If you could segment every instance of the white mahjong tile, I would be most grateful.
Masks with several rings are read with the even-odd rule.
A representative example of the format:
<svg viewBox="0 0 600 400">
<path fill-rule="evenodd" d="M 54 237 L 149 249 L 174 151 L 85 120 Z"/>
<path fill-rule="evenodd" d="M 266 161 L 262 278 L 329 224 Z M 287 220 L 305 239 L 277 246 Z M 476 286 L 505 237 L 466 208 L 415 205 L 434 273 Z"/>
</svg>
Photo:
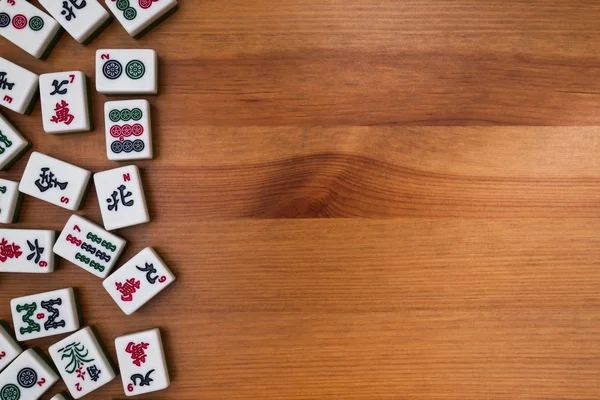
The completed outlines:
<svg viewBox="0 0 600 400">
<path fill-rule="evenodd" d="M 13 43 L 36 58 L 45 58 L 48 54 L 61 31 L 60 26 L 55 20 L 36 7 L 30 4 L 25 0 L 6 0 L 0 2 L 0 34 Z"/>
<path fill-rule="evenodd" d="M 148 49 L 99 49 L 96 53 L 96 90 L 101 93 L 108 94 L 156 94 L 158 90 L 157 76 L 158 72 L 158 63 L 157 54 L 154 50 Z"/>
<path fill-rule="evenodd" d="M 103 285 L 113 299 L 126 315 L 130 315 L 150 300 L 174 281 L 175 277 L 165 264 L 151 247 L 147 247 L 131 259 L 106 279 L 103 281 Z"/>
<path fill-rule="evenodd" d="M 128 33 L 133 37 L 139 37 L 157 23 L 161 21 L 164 17 L 168 16 L 170 12 L 175 10 L 178 5 L 177 0 L 105 0 L 108 7 Z"/>
<path fill-rule="evenodd" d="M 54 271 L 55 267 L 55 257 L 52 251 L 52 248 L 55 242 L 56 232 L 52 230 L 10 229 L 0 229 L 0 272 L 41 273 L 49 273 Z"/>
<path fill-rule="evenodd" d="M 109 274 L 125 247 L 126 241 L 119 237 L 106 231 L 99 226 L 77 215 L 73 215 L 66 224 L 53 249 L 54 253 L 87 271 L 101 278 L 105 278 Z"/>
<path fill-rule="evenodd" d="M 91 120 L 88 102 L 87 83 L 87 77 L 82 71 L 69 71 L 67 72 L 50 73 L 40 75 L 39 82 L 42 116 L 44 131 L 48 133 L 67 133 L 89 131 L 91 128 Z"/>
<path fill-rule="evenodd" d="M 1 57 L 0 58 L 0 105 L 21 114 L 28 114 L 32 109 L 37 99 L 38 87 L 38 75 L 33 73 L 26 69 Z M 0 21 L 2 17 L 2 13 L 0 13 Z M 3 4 L 0 0 L 0 5 Z"/>
<path fill-rule="evenodd" d="M 77 302 L 72 288 L 66 288 L 47 292 L 30 295 L 12 299 L 10 303 L 16 337 L 18 341 L 30 340 L 45 337 L 71 332 L 79 329 L 80 325 Z"/>
<path fill-rule="evenodd" d="M 70 400 L 71 398 L 70 396 L 65 393 L 59 393 L 52 397 L 50 400 Z"/>
<path fill-rule="evenodd" d="M 58 206 L 71 210 L 77 210 L 80 206 L 88 188 L 91 172 L 81 168 L 38 152 L 33 152 L 30 157 L 19 185 L 19 191 Z"/>
<path fill-rule="evenodd" d="M 16 182 L 0 178 L 0 223 L 8 224 L 16 221 L 20 206 L 21 193 L 18 190 L 18 183 Z"/>
<path fill-rule="evenodd" d="M 119 367 L 126 396 L 133 396 L 165 389 L 169 386 L 170 381 L 167 364 L 161 337 L 160 330 L 157 328 L 122 336 L 115 339 L 115 348 L 117 355 Z"/>
<path fill-rule="evenodd" d="M 71 395 L 76 399 L 80 398 L 113 380 L 116 376 L 110 360 L 104 351 L 99 336 L 98 338 L 90 327 L 86 327 L 76 332 L 68 337 L 49 347 L 49 353 L 66 385 Z"/>
<path fill-rule="evenodd" d="M 35 400 L 42 396 L 53 384 L 57 382 L 59 377 L 44 359 L 39 350 L 31 348 L 21 353 L 4 371 L 0 373 L 0 399 L 5 400 Z"/>
<path fill-rule="evenodd" d="M 0 113 L 0 170 L 7 170 L 23 155 L 30 146 L 29 141 L 21 135 L 15 127 L 4 117 Z"/>
<path fill-rule="evenodd" d="M 114 101 L 106 102 L 104 107 L 105 119 L 106 146 L 108 159 L 117 161 L 147 159 L 151 159 L 153 155 L 152 146 L 151 120 L 150 113 L 150 103 L 146 100 L 126 100 L 122 101 Z"/>
<path fill-rule="evenodd" d="M 4 321 L 0 321 L 0 371 L 7 367 L 16 357 L 24 351 L 9 332 L 9 327 Z"/>
<path fill-rule="evenodd" d="M 94 180 L 104 226 L 108 231 L 112 230 L 148 222 L 150 219 L 148 211 L 143 187 L 138 167 L 131 165 L 97 173 L 94 176 Z"/>
<path fill-rule="evenodd" d="M 97 0 L 70 0 L 69 2 L 56 0 L 39 0 L 40 4 L 51 14 L 74 39 L 81 43 L 86 44 L 90 42 L 111 20 L 110 14 L 103 8 Z"/>
</svg>

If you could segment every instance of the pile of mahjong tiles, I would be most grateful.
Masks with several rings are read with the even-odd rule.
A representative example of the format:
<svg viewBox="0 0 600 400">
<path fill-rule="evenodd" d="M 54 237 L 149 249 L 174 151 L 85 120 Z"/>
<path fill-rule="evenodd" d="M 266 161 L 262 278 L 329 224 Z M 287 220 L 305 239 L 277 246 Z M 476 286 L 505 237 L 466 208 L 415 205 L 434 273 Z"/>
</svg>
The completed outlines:
<svg viewBox="0 0 600 400">
<path fill-rule="evenodd" d="M 149 222 L 150 218 L 139 170 L 134 164 L 94 173 L 93 179 L 101 210 L 103 227 L 77 215 L 71 215 L 59 236 L 51 230 L 0 229 L 0 272 L 49 273 L 54 272 L 56 255 L 102 279 L 104 288 L 126 315 L 132 314 L 176 279 L 153 248 L 147 247 L 116 269 L 116 264 L 126 244 L 126 240 L 108 231 Z M 30 400 L 40 398 L 61 376 L 73 398 L 80 398 L 116 378 L 118 371 L 93 327 L 85 327 L 79 311 L 77 294 L 72 288 L 59 288 L 49 292 L 25 295 L 10 301 L 14 330 L 5 321 L 0 321 L 0 400 Z M 44 131 L 53 134 L 91 131 L 91 113 L 86 75 L 80 71 L 56 72 L 38 75 L 0 57 L 0 104 L 16 113 L 28 114 L 35 105 L 39 94 Z M 79 43 L 88 43 L 112 21 L 112 17 L 97 0 L 38 0 L 50 15 L 24 0 L 0 0 L 0 35 L 33 56 L 43 59 L 49 54 L 64 28 Z M 0 178 L 0 223 L 17 222 L 22 195 L 28 195 L 69 210 L 78 210 L 84 202 L 88 188 L 91 184 L 92 172 L 40 152 L 32 152 L 19 183 Z M 125 395 L 131 396 L 166 389 L 170 382 L 159 328 L 148 329 L 116 338 L 115 347 Z M 158 63 L 156 51 L 146 49 L 103 49 L 96 52 L 95 82 L 97 91 L 104 94 L 148 95 L 158 93 Z M 153 158 L 152 148 L 150 106 L 147 100 L 106 101 L 104 108 L 106 151 L 109 160 L 123 161 Z M 131 36 L 138 37 L 176 10 L 178 0 L 105 0 L 107 7 Z M 0 114 L 0 169 L 6 170 L 29 149 L 30 143 L 4 116 Z M 49 359 L 37 348 L 25 349 L 17 343 L 65 333 L 70 334 L 48 348 Z M 70 398 L 68 393 L 54 395 L 54 400 Z"/>
</svg>

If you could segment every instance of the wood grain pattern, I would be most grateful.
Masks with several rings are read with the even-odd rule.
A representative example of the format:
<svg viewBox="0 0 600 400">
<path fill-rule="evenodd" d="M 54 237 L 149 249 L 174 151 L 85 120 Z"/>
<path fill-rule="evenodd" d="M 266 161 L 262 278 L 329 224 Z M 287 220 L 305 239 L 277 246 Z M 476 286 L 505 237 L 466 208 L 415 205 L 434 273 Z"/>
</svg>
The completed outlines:
<svg viewBox="0 0 600 400">
<path fill-rule="evenodd" d="M 179 12 L 139 41 L 130 39 L 116 22 L 86 48 L 65 35 L 47 61 L 37 61 L 2 40 L 0 54 L 38 73 L 72 69 L 83 70 L 93 82 L 95 49 L 154 47 L 161 57 L 161 94 L 152 98 L 156 159 L 140 162 L 153 222 L 117 232 L 130 242 L 122 262 L 146 246 L 154 246 L 178 276 L 176 283 L 134 315 L 126 317 L 103 290 L 100 280 L 66 262 L 51 276 L 0 275 L 0 319 L 10 319 L 9 298 L 69 286 L 79 289 L 85 323 L 96 326 L 115 360 L 113 338 L 126 333 L 157 326 L 163 329 L 173 380 L 169 390 L 141 397 L 149 399 L 473 399 L 599 399 L 600 345 L 600 252 L 600 137 L 599 96 L 600 3 L 565 1 L 492 1 L 292 0 L 269 2 L 182 0 Z M 102 107 L 108 97 L 92 93 L 95 129 L 91 134 L 44 135 L 38 105 L 31 116 L 8 115 L 40 151 L 96 172 L 122 165 L 105 159 Z M 25 198 L 19 228 L 61 229 L 71 213 L 32 198 Z M 93 399 L 125 399 L 119 378 L 86 398 Z M 80 214 L 100 223 L 97 195 L 92 189 Z M 18 180 L 26 164 L 27 156 L 1 177 Z M 63 336 L 27 342 L 45 350 Z M 60 383 L 44 399 L 64 388 Z"/>
</svg>

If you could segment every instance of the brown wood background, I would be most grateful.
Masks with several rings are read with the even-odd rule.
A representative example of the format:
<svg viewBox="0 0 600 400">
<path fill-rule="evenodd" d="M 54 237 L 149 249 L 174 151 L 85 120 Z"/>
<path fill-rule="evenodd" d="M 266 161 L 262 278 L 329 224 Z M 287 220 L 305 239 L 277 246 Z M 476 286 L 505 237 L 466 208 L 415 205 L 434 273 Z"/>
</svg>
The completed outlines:
<svg viewBox="0 0 600 400">
<path fill-rule="evenodd" d="M 9 298 L 73 285 L 80 290 L 85 323 L 96 326 L 116 361 L 113 340 L 118 335 L 157 326 L 163 329 L 173 380 L 169 390 L 141 397 L 149 399 L 478 399 L 600 399 L 600 58 L 599 1 L 515 0 L 287 0 L 265 1 L 180 0 L 180 11 L 139 41 L 131 39 L 116 21 L 87 48 L 65 35 L 47 62 L 38 61 L 2 40 L 0 54 L 38 73 L 77 68 L 94 80 L 94 55 L 96 48 L 155 48 L 161 63 L 161 95 L 152 98 L 156 159 L 141 162 L 153 222 L 117 232 L 130 242 L 122 263 L 147 245 L 155 246 L 179 278 L 176 283 L 134 315 L 126 317 L 103 290 L 99 279 L 65 262 L 55 274 L 41 276 L 10 274 L 0 275 L 0 318 L 10 319 Z M 34 143 L 34 149 L 97 172 L 120 165 L 106 160 L 101 107 L 108 97 L 93 92 L 95 129 L 91 134 L 49 135 L 42 132 L 39 105 L 30 117 L 6 113 Z M 26 197 L 19 227 L 61 229 L 70 215 L 69 211 Z M 87 397 L 91 399 L 124 399 L 120 378 Z M 96 195 L 92 188 L 81 214 L 101 222 Z M 18 180 L 28 157 L 1 176 Z M 45 350 L 61 336 L 26 343 Z"/>
</svg>

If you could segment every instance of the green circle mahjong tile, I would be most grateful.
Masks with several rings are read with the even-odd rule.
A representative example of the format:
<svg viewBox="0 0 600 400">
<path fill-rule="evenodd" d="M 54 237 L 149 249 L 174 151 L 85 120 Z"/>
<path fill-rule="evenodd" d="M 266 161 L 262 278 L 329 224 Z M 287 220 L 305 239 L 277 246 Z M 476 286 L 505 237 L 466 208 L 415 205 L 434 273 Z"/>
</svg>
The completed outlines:
<svg viewBox="0 0 600 400">
<path fill-rule="evenodd" d="M 116 4 L 116 6 L 119 10 L 123 11 L 131 7 L 130 6 L 129 0 L 118 0 Z"/>
<path fill-rule="evenodd" d="M 137 15 L 137 11 L 133 8 L 129 7 L 131 8 L 127 8 L 124 12 L 124 15 L 125 19 L 130 20 L 131 20 L 135 19 Z"/>
<path fill-rule="evenodd" d="M 118 122 L 121 118 L 121 111 L 117 109 L 114 109 L 109 112 L 109 119 L 113 122 Z"/>
<path fill-rule="evenodd" d="M 128 77 L 132 79 L 140 79 L 145 73 L 145 67 L 143 63 L 141 61 L 137 60 L 131 60 L 126 66 L 125 71 Z"/>
<path fill-rule="evenodd" d="M 38 16 L 33 16 L 29 21 L 29 26 L 33 31 L 37 31 L 41 30 L 44 26 L 44 22 L 42 18 Z"/>
<path fill-rule="evenodd" d="M 143 113 L 140 108 L 135 108 L 131 110 L 131 119 L 137 121 L 138 121 L 142 118 L 143 114 Z"/>
<path fill-rule="evenodd" d="M 131 111 L 128 109 L 125 109 L 121 110 L 121 119 L 124 121 L 129 121 L 131 118 Z"/>
<path fill-rule="evenodd" d="M 0 399 L 3 400 L 19 400 L 20 398 L 20 391 L 18 387 L 16 385 L 12 384 L 6 384 L 0 391 Z"/>
</svg>

